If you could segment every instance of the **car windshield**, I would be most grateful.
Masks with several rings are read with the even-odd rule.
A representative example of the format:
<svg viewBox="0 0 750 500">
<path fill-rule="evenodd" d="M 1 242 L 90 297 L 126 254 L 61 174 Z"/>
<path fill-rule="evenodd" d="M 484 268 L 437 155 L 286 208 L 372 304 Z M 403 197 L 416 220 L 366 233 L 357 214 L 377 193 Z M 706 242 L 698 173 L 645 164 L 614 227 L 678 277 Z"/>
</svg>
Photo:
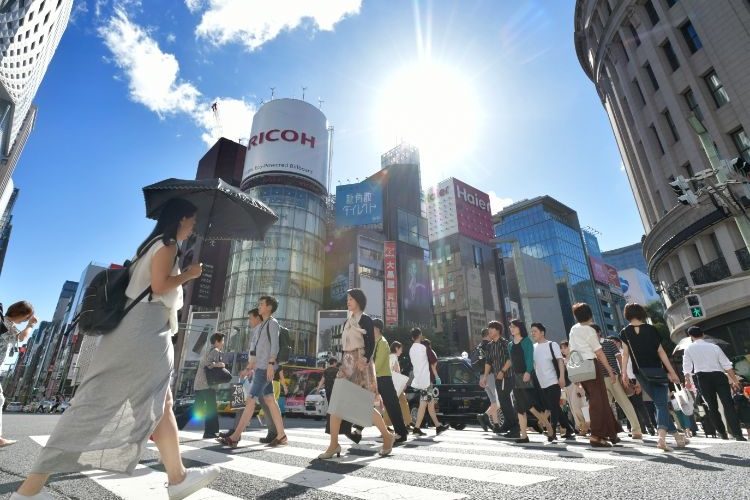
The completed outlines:
<svg viewBox="0 0 750 500">
<path fill-rule="evenodd" d="M 454 384 L 474 384 L 478 383 L 478 378 L 476 373 L 468 366 L 462 362 L 454 362 L 449 365 L 448 373 L 449 377 L 449 383 Z"/>
</svg>

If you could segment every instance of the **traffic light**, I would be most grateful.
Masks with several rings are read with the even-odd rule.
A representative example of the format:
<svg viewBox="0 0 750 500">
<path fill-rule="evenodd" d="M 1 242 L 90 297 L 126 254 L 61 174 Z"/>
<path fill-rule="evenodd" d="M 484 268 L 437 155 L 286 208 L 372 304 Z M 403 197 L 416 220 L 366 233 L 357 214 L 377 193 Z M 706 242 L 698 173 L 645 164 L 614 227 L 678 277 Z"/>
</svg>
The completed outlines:
<svg viewBox="0 0 750 500">
<path fill-rule="evenodd" d="M 678 176 L 675 180 L 669 183 L 670 186 L 676 195 L 678 202 L 684 205 L 697 206 L 699 202 L 696 194 L 691 189 L 689 182 L 683 176 Z"/>
<path fill-rule="evenodd" d="M 750 164 L 742 157 L 738 157 L 730 162 L 730 168 L 740 175 L 745 178 L 750 178 Z"/>
<path fill-rule="evenodd" d="M 705 314 L 701 301 L 700 296 L 696 294 L 692 294 L 687 296 L 687 302 L 690 312 L 692 318 L 704 318 Z"/>
</svg>

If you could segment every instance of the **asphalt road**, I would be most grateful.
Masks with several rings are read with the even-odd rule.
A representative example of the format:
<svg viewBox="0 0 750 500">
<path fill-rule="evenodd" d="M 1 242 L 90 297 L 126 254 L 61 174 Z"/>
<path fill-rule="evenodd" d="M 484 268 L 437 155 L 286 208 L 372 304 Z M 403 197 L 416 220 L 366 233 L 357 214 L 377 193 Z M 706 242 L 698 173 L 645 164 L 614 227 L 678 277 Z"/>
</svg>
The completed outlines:
<svg viewBox="0 0 750 500">
<path fill-rule="evenodd" d="M 238 450 L 225 450 L 210 440 L 203 440 L 201 430 L 188 427 L 181 435 L 186 466 L 218 463 L 222 468 L 222 475 L 209 489 L 192 496 L 190 500 L 243 498 L 274 499 L 450 499 L 465 498 L 488 499 L 581 499 L 750 499 L 750 444 L 707 438 L 694 438 L 688 448 L 665 454 L 656 449 L 653 438 L 637 444 L 624 437 L 624 445 L 611 451 L 593 451 L 584 440 L 566 444 L 544 445 L 542 435 L 530 434 L 530 445 L 516 445 L 481 432 L 479 428 L 470 426 L 464 431 L 450 430 L 436 439 L 431 429 L 426 438 L 412 439 L 387 458 L 377 458 L 377 432 L 367 428 L 362 443 L 354 447 L 342 436 L 344 453 L 340 459 L 323 462 L 314 458 L 327 447 L 322 421 L 286 419 L 290 446 L 270 450 L 258 444 L 256 439 L 266 433 L 255 421 Z M 145 452 L 135 478 L 98 472 L 54 475 L 48 490 L 58 498 L 87 499 L 166 499 L 165 478 L 156 451 L 152 447 Z M 43 442 L 55 426 L 60 416 L 5 414 L 3 418 L 4 437 L 20 440 L 16 445 L 0 450 L 0 498 L 8 498 L 29 470 Z M 231 420 L 222 418 L 225 429 Z"/>
</svg>

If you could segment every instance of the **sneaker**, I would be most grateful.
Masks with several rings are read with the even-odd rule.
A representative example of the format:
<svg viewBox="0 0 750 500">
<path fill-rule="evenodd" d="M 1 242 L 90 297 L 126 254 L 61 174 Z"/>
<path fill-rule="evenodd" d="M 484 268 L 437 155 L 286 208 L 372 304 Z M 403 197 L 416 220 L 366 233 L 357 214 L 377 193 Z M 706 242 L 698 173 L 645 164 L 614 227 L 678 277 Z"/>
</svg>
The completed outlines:
<svg viewBox="0 0 750 500">
<path fill-rule="evenodd" d="M 407 441 L 407 435 L 402 435 L 404 436 L 397 435 L 396 439 L 394 442 L 394 444 L 399 444 L 403 443 Z"/>
<path fill-rule="evenodd" d="M 421 436 L 425 436 L 426 434 L 419 428 L 415 427 L 412 432 L 414 435 Z"/>
<path fill-rule="evenodd" d="M 503 437 L 509 439 L 516 439 L 520 438 L 520 430 L 512 430 L 514 431 L 510 431 L 502 436 Z"/>
<path fill-rule="evenodd" d="M 492 429 L 493 433 L 498 434 L 498 435 L 504 433 L 505 431 L 506 433 L 508 429 L 505 429 L 497 424 L 493 424 Z"/>
<path fill-rule="evenodd" d="M 739 442 L 746 442 L 747 440 L 744 436 L 740 435 L 740 436 L 735 437 L 735 440 Z"/>
<path fill-rule="evenodd" d="M 10 496 L 10 500 L 25 500 L 29 499 L 38 500 L 56 500 L 56 497 L 55 497 L 43 490 L 35 495 L 31 496 L 25 496 L 15 492 Z"/>
<path fill-rule="evenodd" d="M 168 486 L 168 494 L 170 500 L 180 500 L 189 496 L 212 483 L 219 475 L 221 469 L 217 466 L 213 465 L 199 468 L 191 468 L 186 470 L 186 475 L 182 482 L 178 484 Z"/>
<path fill-rule="evenodd" d="M 551 436 L 547 436 L 547 442 L 550 443 L 556 443 L 557 441 L 557 436 L 558 435 L 554 434 Z"/>
<path fill-rule="evenodd" d="M 566 440 L 576 440 L 576 437 L 575 433 L 574 433 L 569 432 L 562 437 Z"/>
<path fill-rule="evenodd" d="M 479 424 L 482 428 L 484 432 L 488 432 L 489 429 L 491 425 L 488 414 L 483 413 L 479 413 L 481 414 L 477 414 L 477 420 Z"/>
<path fill-rule="evenodd" d="M 439 435 L 449 429 L 449 426 L 445 424 L 442 424 L 436 427 L 436 435 Z"/>
</svg>

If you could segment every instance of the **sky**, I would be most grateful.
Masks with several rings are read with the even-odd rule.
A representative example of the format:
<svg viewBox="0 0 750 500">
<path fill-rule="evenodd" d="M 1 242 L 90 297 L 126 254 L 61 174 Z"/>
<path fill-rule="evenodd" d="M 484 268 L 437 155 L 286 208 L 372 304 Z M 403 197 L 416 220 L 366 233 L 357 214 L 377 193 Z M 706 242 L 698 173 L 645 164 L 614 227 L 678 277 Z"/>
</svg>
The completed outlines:
<svg viewBox="0 0 750 500">
<path fill-rule="evenodd" d="M 320 104 L 334 130 L 333 185 L 363 179 L 379 169 L 381 154 L 405 139 L 421 147 L 423 188 L 452 176 L 491 194 L 495 211 L 511 202 L 547 194 L 577 210 L 582 225 L 598 230 L 601 249 L 608 250 L 640 241 L 643 229 L 606 114 L 595 90 L 578 63 L 573 44 L 574 0 L 481 1 L 335 0 L 181 0 L 141 2 L 137 0 L 76 0 L 72 18 L 37 94 L 38 120 L 13 177 L 20 192 L 13 214 L 13 231 L 0 282 L 0 298 L 6 304 L 23 298 L 34 303 L 40 319 L 50 320 L 64 280 L 78 280 L 88 262 L 119 263 L 131 256 L 154 224 L 145 218 L 141 187 L 168 177 L 194 178 L 198 160 L 220 135 L 243 141 L 248 138 L 254 111 L 275 92 L 275 96 L 301 98 Z M 221 129 L 209 107 L 218 101 Z"/>
</svg>

